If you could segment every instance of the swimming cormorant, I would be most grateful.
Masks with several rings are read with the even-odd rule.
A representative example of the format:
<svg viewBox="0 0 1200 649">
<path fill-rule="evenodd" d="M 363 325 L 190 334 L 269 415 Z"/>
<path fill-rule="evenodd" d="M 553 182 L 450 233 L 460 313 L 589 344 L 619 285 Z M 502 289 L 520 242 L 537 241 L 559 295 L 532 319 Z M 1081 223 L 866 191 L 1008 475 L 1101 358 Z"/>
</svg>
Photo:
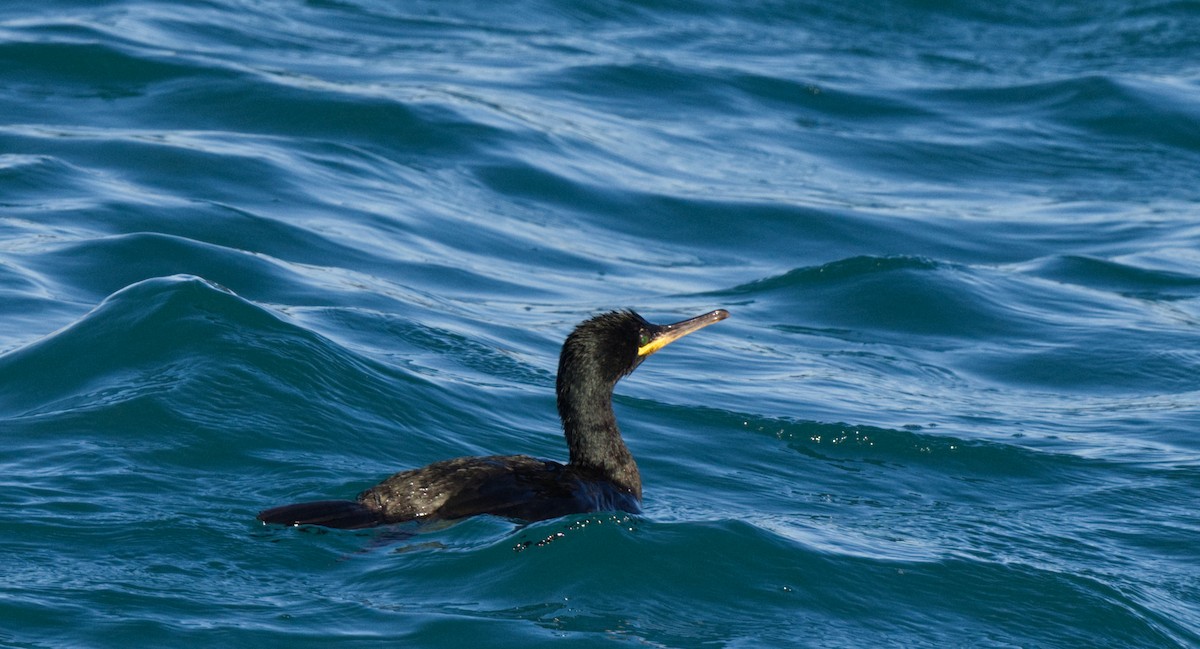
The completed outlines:
<svg viewBox="0 0 1200 649">
<path fill-rule="evenodd" d="M 640 511 L 642 487 L 638 468 L 618 429 L 611 401 L 615 384 L 656 351 L 687 334 L 728 317 L 728 312 L 721 309 L 677 323 L 655 326 L 631 310 L 603 313 L 579 324 L 567 338 L 561 351 L 556 384 L 557 406 L 570 453 L 566 465 L 523 455 L 468 457 L 440 461 L 418 469 L 400 472 L 349 500 L 322 501 L 287 505 L 262 511 L 257 518 L 263 522 L 290 525 L 308 524 L 351 529 L 416 520 L 452 520 L 483 514 L 533 521 L 592 511 Z"/>
</svg>

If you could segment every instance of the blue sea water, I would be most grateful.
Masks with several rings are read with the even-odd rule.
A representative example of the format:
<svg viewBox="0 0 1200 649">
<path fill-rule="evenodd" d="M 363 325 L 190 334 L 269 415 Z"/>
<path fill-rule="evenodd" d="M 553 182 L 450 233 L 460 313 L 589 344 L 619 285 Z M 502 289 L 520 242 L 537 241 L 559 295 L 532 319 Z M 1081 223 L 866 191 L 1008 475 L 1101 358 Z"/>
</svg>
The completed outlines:
<svg viewBox="0 0 1200 649">
<path fill-rule="evenodd" d="M 691 647 L 1197 647 L 1200 639 L 1200 2 L 1147 0 L 1080 3 L 888 0 L 880 3 L 607 1 L 424 2 L 369 0 L 3 3 L 0 7 L 0 541 L 0 645 L 7 647 L 524 647 L 541 645 Z M 558 349 L 573 324 L 616 306 L 667 322 L 722 306 L 733 317 L 662 351 L 617 387 L 616 411 L 645 481 L 644 515 L 603 513 L 525 524 L 485 516 L 438 529 L 350 531 L 264 527 L 253 518 L 260 508 L 299 500 L 349 497 L 395 471 L 462 454 L 523 453 L 565 460 L 552 394 Z"/>
</svg>

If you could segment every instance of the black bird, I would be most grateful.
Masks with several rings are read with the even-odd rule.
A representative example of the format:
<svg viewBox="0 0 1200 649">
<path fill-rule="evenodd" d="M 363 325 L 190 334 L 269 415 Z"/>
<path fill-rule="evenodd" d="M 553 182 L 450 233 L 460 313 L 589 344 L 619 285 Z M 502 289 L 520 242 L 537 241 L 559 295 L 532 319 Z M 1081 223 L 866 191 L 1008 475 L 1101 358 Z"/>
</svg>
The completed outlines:
<svg viewBox="0 0 1200 649">
<path fill-rule="evenodd" d="M 289 525 L 309 524 L 351 529 L 411 521 L 453 520 L 483 514 L 533 521 L 592 511 L 640 511 L 642 488 L 639 470 L 618 429 L 611 401 L 615 384 L 656 351 L 687 334 L 728 317 L 728 312 L 721 309 L 677 323 L 655 326 L 631 310 L 603 313 L 579 324 L 567 338 L 560 354 L 556 388 L 558 410 L 569 450 L 567 465 L 523 455 L 456 458 L 437 462 L 418 469 L 400 472 L 358 495 L 356 501 L 340 500 L 293 504 L 264 510 L 257 516 L 262 522 Z"/>
</svg>

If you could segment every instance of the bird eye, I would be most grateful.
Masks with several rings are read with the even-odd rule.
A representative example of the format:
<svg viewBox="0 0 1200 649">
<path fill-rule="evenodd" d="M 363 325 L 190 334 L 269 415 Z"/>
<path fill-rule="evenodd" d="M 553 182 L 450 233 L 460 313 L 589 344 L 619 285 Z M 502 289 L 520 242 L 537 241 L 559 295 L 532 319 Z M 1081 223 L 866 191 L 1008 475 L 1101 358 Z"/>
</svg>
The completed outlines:
<svg viewBox="0 0 1200 649">
<path fill-rule="evenodd" d="M 643 346 L 647 345 L 650 341 L 650 337 L 648 333 L 642 332 L 639 338 L 639 346 Z"/>
</svg>

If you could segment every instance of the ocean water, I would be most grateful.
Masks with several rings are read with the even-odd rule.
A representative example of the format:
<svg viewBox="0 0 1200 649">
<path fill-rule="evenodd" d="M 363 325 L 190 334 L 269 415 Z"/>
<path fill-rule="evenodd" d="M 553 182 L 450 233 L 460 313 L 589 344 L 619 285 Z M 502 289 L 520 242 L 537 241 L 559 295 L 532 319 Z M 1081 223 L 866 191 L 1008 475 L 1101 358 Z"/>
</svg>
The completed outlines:
<svg viewBox="0 0 1200 649">
<path fill-rule="evenodd" d="M 1078 3 L 888 0 L 880 3 L 608 1 L 424 2 L 369 0 L 209 0 L 201 2 L 7 2 L 0 6 L 0 549 L 0 645 L 7 647 L 533 647 L 1200 647 L 1200 2 L 1151 0 Z M 643 515 L 591 514 L 525 525 L 486 516 L 440 528 L 351 531 L 265 527 L 253 518 L 260 508 L 298 500 L 349 497 L 395 471 L 462 454 L 522 453 L 566 459 L 552 397 L 557 351 L 572 326 L 593 313 L 627 306 L 660 323 L 723 307 L 733 316 L 658 354 L 617 387 L 616 411 L 646 483 Z"/>
</svg>

